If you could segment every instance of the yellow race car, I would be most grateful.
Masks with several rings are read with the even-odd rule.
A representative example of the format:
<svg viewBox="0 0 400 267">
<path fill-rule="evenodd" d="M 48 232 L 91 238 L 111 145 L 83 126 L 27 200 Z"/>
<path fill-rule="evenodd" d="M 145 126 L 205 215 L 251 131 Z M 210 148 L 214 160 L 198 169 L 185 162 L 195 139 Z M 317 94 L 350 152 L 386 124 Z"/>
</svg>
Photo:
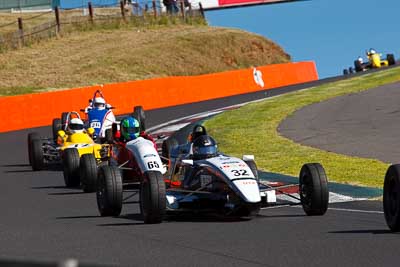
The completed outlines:
<svg viewBox="0 0 400 267">
<path fill-rule="evenodd" d="M 41 138 L 38 133 L 29 133 L 28 138 L 28 151 L 30 164 L 34 170 L 42 170 L 47 165 L 51 163 L 62 163 L 65 183 L 67 187 L 76 187 L 81 185 L 85 192 L 91 192 L 95 191 L 97 176 L 97 165 L 106 161 L 109 157 L 109 144 L 98 144 L 93 141 L 92 137 L 95 132 L 93 128 L 85 129 L 83 122 L 80 118 L 79 113 L 75 112 L 69 112 L 66 120 L 67 122 L 65 127 L 57 132 L 57 138 Z"/>
<path fill-rule="evenodd" d="M 395 65 L 396 63 L 395 59 L 393 54 L 388 54 L 386 55 L 386 59 L 382 59 L 382 54 L 378 53 L 373 49 L 372 48 L 365 52 L 369 61 L 364 63 L 361 57 L 354 61 L 355 71 L 358 72 L 368 70 L 368 69 L 381 68 L 381 67 Z"/>
</svg>

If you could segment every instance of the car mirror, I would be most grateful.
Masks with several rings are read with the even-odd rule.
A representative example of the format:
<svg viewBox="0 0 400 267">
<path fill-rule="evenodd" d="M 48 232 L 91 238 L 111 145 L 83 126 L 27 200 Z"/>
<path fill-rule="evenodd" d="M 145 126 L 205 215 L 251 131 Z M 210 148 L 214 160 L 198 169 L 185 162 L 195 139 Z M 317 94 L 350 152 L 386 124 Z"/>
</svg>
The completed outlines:
<svg viewBox="0 0 400 267">
<path fill-rule="evenodd" d="M 93 135 L 95 132 L 94 128 L 91 128 L 91 127 L 87 129 L 87 131 L 89 135 Z"/>
<path fill-rule="evenodd" d="M 183 165 L 188 165 L 192 166 L 193 164 L 193 160 L 182 160 Z"/>
<path fill-rule="evenodd" d="M 243 161 L 254 161 L 254 155 L 243 155 Z"/>
<path fill-rule="evenodd" d="M 59 130 L 57 133 L 59 137 L 64 138 L 66 134 L 63 130 Z"/>
</svg>

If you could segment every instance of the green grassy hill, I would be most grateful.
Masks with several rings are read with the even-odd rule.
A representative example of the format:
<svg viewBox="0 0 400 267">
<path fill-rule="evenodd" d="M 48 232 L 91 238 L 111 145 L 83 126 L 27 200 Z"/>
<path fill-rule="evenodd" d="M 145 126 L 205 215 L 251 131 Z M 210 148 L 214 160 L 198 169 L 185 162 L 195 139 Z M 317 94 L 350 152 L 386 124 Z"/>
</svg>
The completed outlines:
<svg viewBox="0 0 400 267">
<path fill-rule="evenodd" d="M 204 25 L 186 25 L 178 24 L 147 27 L 136 27 L 127 25 L 113 29 L 100 28 L 94 29 L 86 29 L 65 34 L 61 37 L 45 40 L 17 50 L 9 50 L 0 54 L 0 95 L 11 95 L 43 90 L 74 87 L 105 83 L 120 82 L 178 75 L 196 75 L 277 63 L 290 62 L 290 57 L 280 46 L 261 36 L 239 30 L 211 27 Z"/>
</svg>

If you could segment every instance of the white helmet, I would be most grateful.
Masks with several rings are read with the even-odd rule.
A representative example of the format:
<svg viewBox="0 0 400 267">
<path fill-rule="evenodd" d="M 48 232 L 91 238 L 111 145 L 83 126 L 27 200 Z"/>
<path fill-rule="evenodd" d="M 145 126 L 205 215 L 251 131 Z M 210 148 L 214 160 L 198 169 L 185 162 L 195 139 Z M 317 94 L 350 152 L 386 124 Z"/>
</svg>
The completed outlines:
<svg viewBox="0 0 400 267">
<path fill-rule="evenodd" d="M 68 125 L 68 131 L 71 133 L 79 133 L 83 132 L 84 126 L 84 124 L 82 120 L 78 118 L 74 118 L 72 119 L 71 119 Z"/>
<path fill-rule="evenodd" d="M 94 100 L 93 107 L 99 109 L 105 109 L 106 102 L 105 102 L 104 98 L 100 97 L 96 97 Z"/>
</svg>

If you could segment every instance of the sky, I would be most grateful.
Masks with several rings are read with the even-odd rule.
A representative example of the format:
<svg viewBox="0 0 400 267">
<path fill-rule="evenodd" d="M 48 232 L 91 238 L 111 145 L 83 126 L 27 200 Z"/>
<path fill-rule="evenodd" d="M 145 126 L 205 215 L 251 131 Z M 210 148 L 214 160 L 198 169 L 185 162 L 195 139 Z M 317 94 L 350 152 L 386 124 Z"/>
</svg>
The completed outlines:
<svg viewBox="0 0 400 267">
<path fill-rule="evenodd" d="M 292 57 L 292 61 L 315 61 L 320 79 L 344 74 L 343 69 L 352 66 L 354 61 L 360 55 L 366 60 L 365 51 L 370 48 L 374 48 L 378 52 L 386 56 L 387 53 L 393 53 L 396 59 L 400 59 L 400 30 L 399 26 L 400 0 L 311 0 L 290 3 L 267 5 L 263 5 L 248 7 L 207 11 L 206 15 L 209 25 L 236 28 L 259 34 L 277 43 Z"/>
</svg>

